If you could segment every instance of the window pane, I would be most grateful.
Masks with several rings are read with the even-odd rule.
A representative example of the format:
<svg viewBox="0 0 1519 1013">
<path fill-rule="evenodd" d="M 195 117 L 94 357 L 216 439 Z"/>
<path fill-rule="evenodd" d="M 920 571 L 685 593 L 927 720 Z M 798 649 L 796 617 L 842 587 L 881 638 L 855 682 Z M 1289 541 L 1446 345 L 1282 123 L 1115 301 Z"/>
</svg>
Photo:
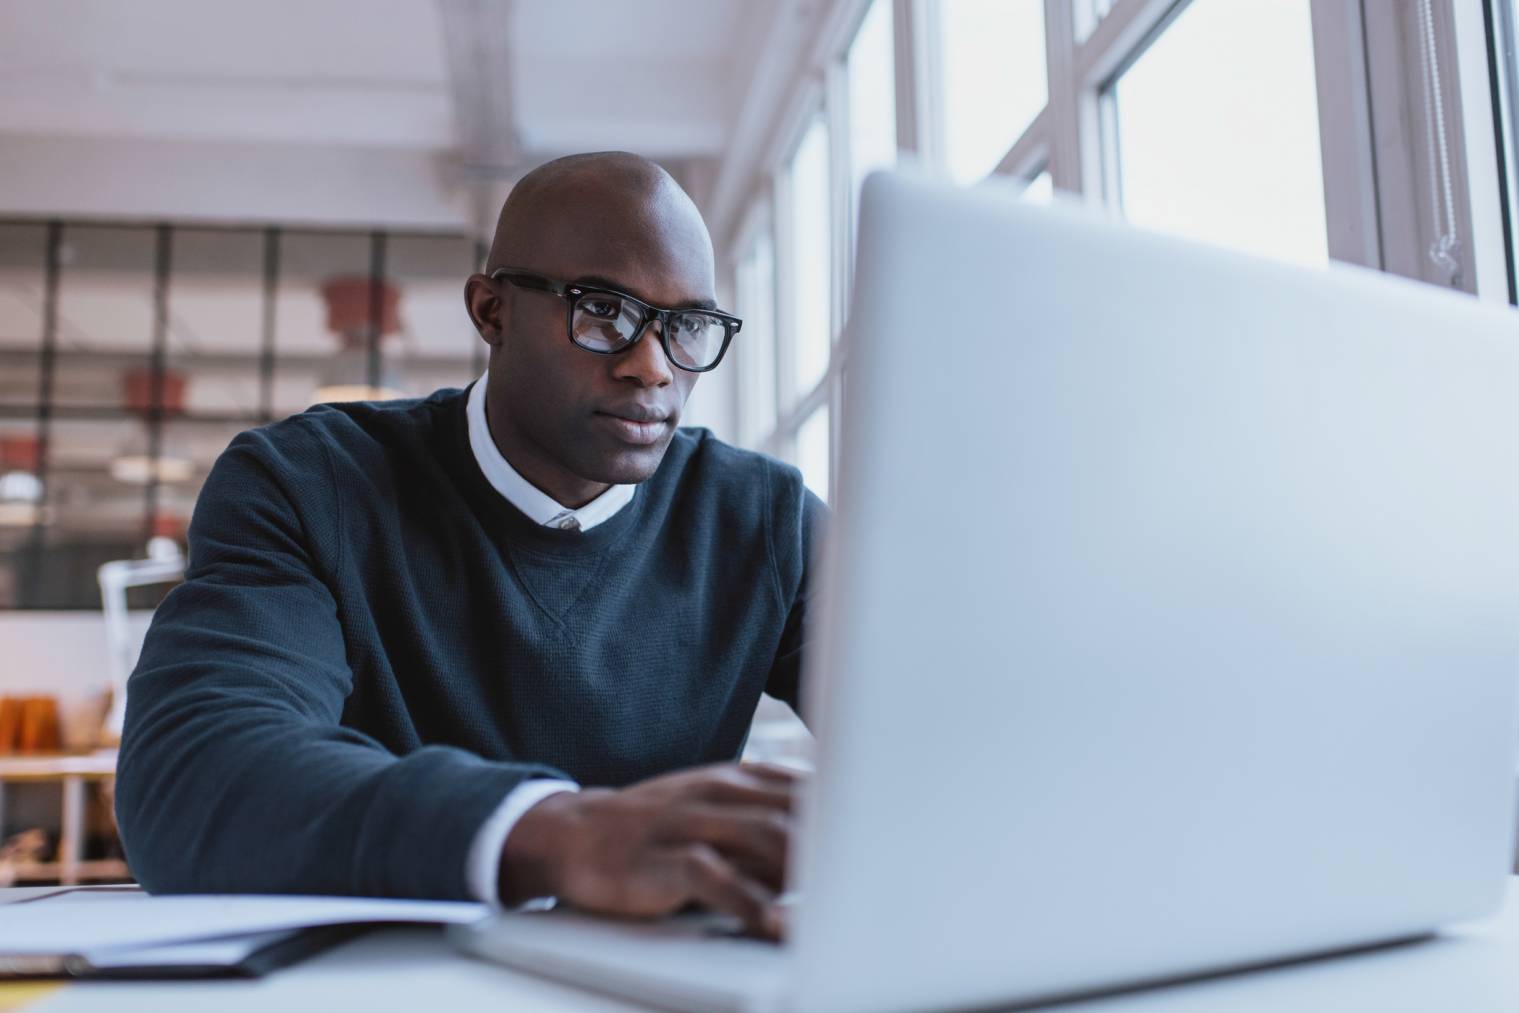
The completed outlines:
<svg viewBox="0 0 1519 1013">
<path fill-rule="evenodd" d="M 828 498 L 830 462 L 829 451 L 829 409 L 826 404 L 815 410 L 797 430 L 797 465 L 802 472 L 806 485 L 825 502 Z"/>
<path fill-rule="evenodd" d="M 0 224 L 0 607 L 99 609 L 96 567 L 104 561 L 142 555 L 145 536 L 154 531 L 181 540 L 205 474 L 233 436 L 256 421 L 264 405 L 259 362 L 264 349 L 266 233 L 263 229 L 174 228 L 169 235 L 164 419 L 155 442 L 148 418 L 133 409 L 153 388 L 151 373 L 159 229 L 65 224 L 61 234 L 57 318 L 58 364 L 47 460 L 40 463 L 34 407 L 43 314 L 46 226 Z M 305 409 L 328 368 L 354 339 L 367 343 L 371 306 L 372 236 L 367 232 L 282 232 L 276 249 L 282 258 L 275 312 L 275 414 Z M 462 283 L 474 266 L 472 241 L 462 236 L 386 236 L 386 283 L 380 303 L 387 381 L 391 356 L 402 349 L 416 393 L 469 380 L 472 332 L 461 302 Z M 132 591 L 132 607 L 152 607 L 165 588 Z M 46 489 L 38 482 L 39 464 L 46 464 Z M 353 379 L 366 381 L 362 364 Z"/>
<path fill-rule="evenodd" d="M 112 472 L 116 461 L 132 454 L 141 460 L 147 448 L 147 427 L 141 419 L 125 414 L 119 419 L 54 418 L 51 428 L 43 548 L 34 568 L 21 583 L 29 593 L 17 603 L 26 607 L 68 609 L 99 608 L 100 598 L 94 570 L 106 561 L 143 555 L 146 511 L 145 486 L 140 482 L 119 480 Z M 163 506 L 170 491 L 161 487 L 158 499 Z"/>
<path fill-rule="evenodd" d="M 871 171 L 894 166 L 897 158 L 893 28 L 891 0 L 873 0 L 847 55 L 849 110 L 849 146 L 852 182 L 852 222 L 858 222 L 857 209 L 861 182 Z"/>
<path fill-rule="evenodd" d="M 160 519 L 169 523 L 160 533 L 177 539 L 184 546 L 183 533 L 188 524 L 194 503 L 216 460 L 238 434 L 250 426 L 241 422 L 223 422 L 183 418 L 166 420 L 160 439 L 161 462 L 158 469 L 157 512 Z"/>
<path fill-rule="evenodd" d="M 1077 20 L 1076 25 L 1081 41 L 1088 37 L 1107 14 L 1111 11 L 1115 0 L 1075 0 Z"/>
<path fill-rule="evenodd" d="M 941 43 L 942 115 L 945 164 L 953 180 L 969 183 L 988 175 L 1045 104 L 1047 93 L 1043 0 L 941 0 Z"/>
<path fill-rule="evenodd" d="M 0 418 L 0 610 L 23 605 L 23 573 L 34 573 L 38 566 L 27 563 L 36 557 L 27 551 L 31 544 L 35 524 L 46 517 L 43 485 L 39 475 L 40 449 L 35 420 L 18 417 Z"/>
<path fill-rule="evenodd" d="M 773 242 L 769 230 L 762 230 L 737 268 L 738 312 L 743 320 L 743 327 L 735 339 L 735 347 L 729 354 L 737 353 L 740 412 L 740 442 L 746 446 L 758 446 L 770 433 L 776 422 L 775 352 L 775 259 Z"/>
<path fill-rule="evenodd" d="M 1117 82 L 1114 96 L 1118 125 L 1122 202 L 1126 217 L 1138 224 L 1301 262 L 1322 264 L 1328 260 L 1309 0 L 1194 0 Z"/>
<path fill-rule="evenodd" d="M 184 407 L 192 413 L 257 415 L 261 410 L 260 357 L 263 342 L 265 241 L 262 232 L 180 228 L 173 235 L 173 263 L 169 292 L 168 367 L 185 378 Z"/>
<path fill-rule="evenodd" d="M 152 228 L 67 226 L 63 231 L 57 312 L 57 368 L 55 374 L 55 403 L 62 406 L 120 407 L 123 402 L 123 386 L 127 373 L 149 367 L 153 340 L 157 236 Z"/>
<path fill-rule="evenodd" d="M 1051 173 L 1047 170 L 1043 170 L 1028 184 L 1023 193 L 1024 198 L 1032 203 L 1047 204 L 1053 200 L 1053 185 Z"/>
<path fill-rule="evenodd" d="M 392 340 L 397 372 L 409 396 L 424 396 L 441 387 L 463 387 L 473 379 L 475 345 L 484 345 L 468 317 L 463 297 L 464 282 L 475 270 L 473 241 L 464 236 L 415 236 L 391 235 L 386 250 L 386 275 L 399 291 L 399 334 Z"/>
<path fill-rule="evenodd" d="M 793 391 L 798 397 L 811 390 L 826 372 L 831 338 L 830 302 L 831 298 L 830 223 L 828 131 L 821 115 L 807 129 L 794 155 L 789 172 L 790 194 L 790 271 L 793 300 L 792 339 Z"/>
<path fill-rule="evenodd" d="M 1516 46 L 1516 39 L 1519 35 L 1519 0 L 1495 0 L 1493 10 L 1499 59 L 1498 71 L 1500 86 L 1498 90 L 1500 129 L 1507 143 L 1507 202 L 1509 218 L 1509 237 L 1512 245 L 1519 241 L 1519 50 Z M 1511 295 L 1519 291 L 1514 268 L 1519 261 L 1519 246 L 1510 245 L 1509 260 Z"/>
<path fill-rule="evenodd" d="M 318 400 L 318 389 L 343 385 L 357 388 L 368 383 L 368 329 L 370 325 L 371 236 L 363 234 L 285 232 L 281 237 L 279 286 L 276 307 L 276 346 L 277 364 L 274 394 L 274 414 L 278 417 L 301 411 Z M 383 349 L 394 341 L 394 334 L 387 334 Z M 339 393 L 333 400 L 353 399 Z"/>
<path fill-rule="evenodd" d="M 46 253 L 46 229 L 41 225 L 0 225 L 0 404 L 23 406 L 35 405 L 38 397 L 40 376 L 39 356 L 43 323 L 44 285 L 44 261 Z"/>
</svg>

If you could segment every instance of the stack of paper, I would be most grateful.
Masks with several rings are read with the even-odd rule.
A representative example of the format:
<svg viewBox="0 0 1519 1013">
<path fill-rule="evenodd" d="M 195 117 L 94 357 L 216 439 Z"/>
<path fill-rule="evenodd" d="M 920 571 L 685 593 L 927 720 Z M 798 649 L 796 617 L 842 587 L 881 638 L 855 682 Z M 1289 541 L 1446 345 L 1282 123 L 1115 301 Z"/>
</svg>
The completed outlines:
<svg viewBox="0 0 1519 1013">
<path fill-rule="evenodd" d="M 196 895 L 152 896 L 137 890 L 96 890 L 82 889 L 0 906 L 0 976 L 36 976 L 41 975 L 169 977 L 227 974 L 258 975 L 349 935 L 353 927 L 383 923 L 465 924 L 487 915 L 487 906 L 473 903 L 395 900 L 370 898 L 251 895 Z"/>
</svg>

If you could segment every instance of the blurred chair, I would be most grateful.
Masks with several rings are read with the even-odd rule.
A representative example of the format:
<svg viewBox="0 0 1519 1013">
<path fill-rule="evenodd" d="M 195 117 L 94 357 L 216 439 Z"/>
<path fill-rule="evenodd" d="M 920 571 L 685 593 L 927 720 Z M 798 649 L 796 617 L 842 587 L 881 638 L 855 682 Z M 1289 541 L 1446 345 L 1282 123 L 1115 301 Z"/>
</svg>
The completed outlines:
<svg viewBox="0 0 1519 1013">
<path fill-rule="evenodd" d="M 176 541 L 166 537 L 154 537 L 148 541 L 146 559 L 113 561 L 101 565 L 98 571 L 107 640 L 111 701 L 101 732 L 101 745 L 119 744 L 125 713 L 127 680 L 135 666 L 142 646 L 140 638 L 134 635 L 130 622 L 127 604 L 127 590 L 132 587 L 179 582 L 184 576 L 185 560 Z"/>
</svg>

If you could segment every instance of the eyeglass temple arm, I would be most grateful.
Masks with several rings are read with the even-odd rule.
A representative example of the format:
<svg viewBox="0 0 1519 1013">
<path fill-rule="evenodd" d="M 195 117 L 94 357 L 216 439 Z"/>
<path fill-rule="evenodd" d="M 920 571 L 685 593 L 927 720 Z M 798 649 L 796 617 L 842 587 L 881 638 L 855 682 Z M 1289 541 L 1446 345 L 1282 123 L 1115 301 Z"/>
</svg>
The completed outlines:
<svg viewBox="0 0 1519 1013">
<path fill-rule="evenodd" d="M 490 278 L 495 279 L 503 279 L 513 284 L 526 288 L 543 291 L 562 296 L 566 293 L 566 286 L 534 274 L 519 271 L 509 268 L 499 268 L 491 273 Z"/>
</svg>

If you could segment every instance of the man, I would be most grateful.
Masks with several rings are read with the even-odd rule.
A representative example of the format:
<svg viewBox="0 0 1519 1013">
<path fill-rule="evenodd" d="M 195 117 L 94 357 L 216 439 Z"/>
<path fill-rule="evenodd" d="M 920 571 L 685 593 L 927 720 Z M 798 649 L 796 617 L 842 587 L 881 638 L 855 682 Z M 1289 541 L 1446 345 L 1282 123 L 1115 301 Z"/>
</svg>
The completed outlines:
<svg viewBox="0 0 1519 1013">
<path fill-rule="evenodd" d="M 693 903 L 739 916 L 752 932 L 775 935 L 794 784 L 784 769 L 735 763 L 762 690 L 795 704 L 809 570 L 823 508 L 794 469 L 676 425 L 699 372 L 717 363 L 738 323 L 715 310 L 712 244 L 694 204 L 663 170 L 636 155 L 605 153 L 558 159 L 527 174 L 503 206 L 486 270 L 466 282 L 466 307 L 489 351 L 488 372 L 465 391 L 446 389 L 420 400 L 326 405 L 238 436 L 218 460 L 201 493 L 190 529 L 188 574 L 158 608 L 130 687 L 117 790 L 117 814 L 132 870 L 150 891 L 300 892 L 478 899 L 514 904 L 549 896 L 599 912 L 654 916 Z"/>
</svg>

